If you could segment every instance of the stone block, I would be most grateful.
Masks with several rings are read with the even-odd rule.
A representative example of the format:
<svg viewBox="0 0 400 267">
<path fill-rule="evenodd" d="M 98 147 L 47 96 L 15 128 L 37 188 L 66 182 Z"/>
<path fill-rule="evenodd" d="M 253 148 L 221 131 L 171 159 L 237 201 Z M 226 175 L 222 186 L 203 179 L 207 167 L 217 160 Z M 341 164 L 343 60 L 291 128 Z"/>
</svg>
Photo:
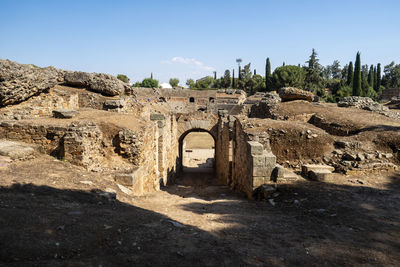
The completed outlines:
<svg viewBox="0 0 400 267">
<path fill-rule="evenodd" d="M 103 107 L 105 110 L 112 109 L 123 108 L 126 104 L 124 100 L 122 99 L 109 99 L 104 102 Z"/>
<path fill-rule="evenodd" d="M 265 166 L 270 169 L 271 173 L 274 168 L 275 168 L 276 164 L 276 156 L 271 152 L 266 152 L 264 153 L 266 161 L 266 165 Z"/>
<path fill-rule="evenodd" d="M 265 167 L 266 165 L 266 156 L 264 155 L 256 155 L 252 156 L 253 163 L 253 167 Z"/>
<path fill-rule="evenodd" d="M 115 174 L 114 177 L 115 182 L 117 182 L 119 184 L 126 186 L 133 186 L 134 182 L 136 178 L 136 177 L 135 173 L 125 174 L 127 173 L 123 173 L 119 174 Z"/>
<path fill-rule="evenodd" d="M 327 181 L 331 179 L 333 175 L 332 172 L 326 169 L 319 169 L 315 170 L 310 170 L 308 173 L 308 178 L 311 180 L 325 182 L 323 181 Z"/>
<path fill-rule="evenodd" d="M 256 176 L 254 177 L 253 178 L 253 188 L 256 188 L 266 183 L 265 178 L 264 176 Z"/>
<path fill-rule="evenodd" d="M 269 178 L 268 172 L 269 174 L 273 171 L 265 167 L 253 167 L 253 170 L 252 175 L 255 176 L 261 176 L 266 177 L 268 176 Z"/>
<path fill-rule="evenodd" d="M 69 119 L 75 117 L 79 112 L 74 110 L 60 109 L 58 110 L 53 110 L 53 116 L 56 118 Z"/>
<path fill-rule="evenodd" d="M 24 159 L 33 156 L 35 150 L 31 147 L 17 143 L 9 141 L 1 140 L 0 143 L 0 156 L 3 156 L 8 157 L 12 159 Z"/>
<path fill-rule="evenodd" d="M 302 166 L 302 175 L 308 177 L 308 173 L 312 170 L 327 170 L 331 172 L 332 172 L 336 169 L 334 167 L 327 165 L 322 165 L 310 164 L 306 164 Z"/>
<path fill-rule="evenodd" d="M 154 114 L 150 114 L 150 120 L 154 121 L 159 120 L 165 120 L 165 115 L 157 113 L 152 113 Z"/>
<path fill-rule="evenodd" d="M 249 151 L 251 155 L 262 155 L 264 150 L 264 148 L 262 144 L 256 141 L 249 141 L 247 142 L 249 150 Z"/>
</svg>

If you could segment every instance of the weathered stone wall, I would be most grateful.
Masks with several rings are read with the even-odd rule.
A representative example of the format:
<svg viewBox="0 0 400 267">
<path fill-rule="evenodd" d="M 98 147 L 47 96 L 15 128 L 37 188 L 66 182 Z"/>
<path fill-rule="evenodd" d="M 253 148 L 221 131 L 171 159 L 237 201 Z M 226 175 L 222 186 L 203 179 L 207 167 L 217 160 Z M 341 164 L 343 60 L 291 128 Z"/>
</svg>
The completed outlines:
<svg viewBox="0 0 400 267">
<path fill-rule="evenodd" d="M 256 141 L 250 141 L 249 135 L 246 132 L 238 118 L 235 123 L 233 142 L 233 152 L 232 175 L 232 182 L 231 187 L 235 190 L 245 193 L 248 198 L 252 198 L 255 189 L 264 184 L 272 183 L 271 178 L 272 172 L 276 165 L 276 158 L 266 146 Z"/>
<path fill-rule="evenodd" d="M 231 132 L 234 127 L 234 118 L 231 116 L 226 118 L 222 117 L 219 119 L 218 126 L 218 132 L 215 147 L 215 162 L 217 178 L 221 184 L 227 185 L 231 184 L 232 172 L 231 168 L 232 164 L 232 160 L 230 157 L 230 152 L 232 148 L 230 148 Z"/>
<path fill-rule="evenodd" d="M 73 123 L 69 128 L 61 140 L 60 146 L 59 157 L 75 165 L 82 166 L 90 170 L 101 167 L 103 159 L 105 155 L 103 141 L 103 135 L 99 128 L 95 124 L 88 122 L 81 122 L 79 123 Z"/>
<path fill-rule="evenodd" d="M 40 125 L 32 123 L 28 124 L 15 121 L 2 121 L 0 124 L 0 138 L 4 139 L 20 141 L 27 143 L 38 144 L 38 150 L 43 153 L 49 154 L 54 156 L 58 156 L 60 152 L 60 141 L 68 130 L 67 127 L 48 125 Z"/>
<path fill-rule="evenodd" d="M 44 94 L 32 97 L 27 101 L 17 106 L 9 106 L 1 109 L 0 114 L 0 119 L 10 120 L 15 119 L 17 120 L 29 118 L 33 118 L 43 116 L 47 116 L 51 115 L 53 110 L 58 109 L 68 109 L 77 110 L 79 107 L 79 98 L 77 93 L 68 93 L 62 90 L 56 89 L 52 89 L 50 94 Z"/>
<path fill-rule="evenodd" d="M 160 114 L 153 114 L 149 118 L 157 123 L 158 131 L 158 163 L 159 179 L 160 185 L 164 186 L 173 181 L 176 176 L 177 170 L 177 160 L 179 153 L 179 146 L 177 134 L 177 125 L 175 116 L 167 116 Z"/>
</svg>

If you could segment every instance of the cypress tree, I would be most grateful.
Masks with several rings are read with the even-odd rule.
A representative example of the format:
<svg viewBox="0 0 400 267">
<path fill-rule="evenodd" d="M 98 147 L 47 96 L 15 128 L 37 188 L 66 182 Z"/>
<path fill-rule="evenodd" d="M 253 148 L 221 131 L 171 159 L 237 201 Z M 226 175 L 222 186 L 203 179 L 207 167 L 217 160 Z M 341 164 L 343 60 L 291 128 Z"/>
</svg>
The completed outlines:
<svg viewBox="0 0 400 267">
<path fill-rule="evenodd" d="M 354 72 L 353 69 L 353 64 L 354 63 L 350 62 L 348 67 L 347 80 L 346 85 L 347 83 L 347 85 L 352 87 L 353 83 Z"/>
<path fill-rule="evenodd" d="M 242 70 L 241 72 L 241 66 L 239 66 L 239 70 L 238 77 L 240 81 L 241 79 L 241 74 Z"/>
<path fill-rule="evenodd" d="M 378 63 L 377 68 L 376 83 L 376 89 L 374 90 L 378 91 L 380 90 L 381 82 L 382 82 L 381 71 L 381 65 L 382 64 Z"/>
<path fill-rule="evenodd" d="M 368 77 L 368 82 L 369 86 L 374 88 L 374 67 L 375 66 L 371 65 L 369 70 Z"/>
<path fill-rule="evenodd" d="M 272 86 L 271 85 L 272 78 L 271 75 L 272 77 L 271 70 L 270 60 L 268 57 L 266 60 L 266 71 L 265 76 L 266 90 L 269 91 L 270 91 Z"/>
<path fill-rule="evenodd" d="M 153 79 L 153 73 L 151 71 L 151 77 L 149 78 Z"/>
<path fill-rule="evenodd" d="M 360 52 L 357 52 L 355 64 L 354 76 L 353 81 L 353 95 L 356 96 L 361 96 L 362 91 L 361 74 L 361 65 Z"/>
<path fill-rule="evenodd" d="M 377 68 L 375 65 L 373 73 L 374 80 L 373 87 L 376 92 L 377 90 Z"/>
<path fill-rule="evenodd" d="M 235 71 L 233 68 L 232 73 L 232 88 L 235 88 Z"/>
<path fill-rule="evenodd" d="M 256 69 L 254 69 L 254 75 L 258 74 L 256 73 Z"/>
</svg>

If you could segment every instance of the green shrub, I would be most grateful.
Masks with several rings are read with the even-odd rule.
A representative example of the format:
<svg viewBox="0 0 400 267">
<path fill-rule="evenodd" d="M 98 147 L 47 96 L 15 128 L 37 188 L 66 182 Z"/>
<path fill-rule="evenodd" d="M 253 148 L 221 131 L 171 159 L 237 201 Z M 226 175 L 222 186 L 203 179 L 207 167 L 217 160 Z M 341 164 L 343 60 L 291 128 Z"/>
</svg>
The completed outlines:
<svg viewBox="0 0 400 267">
<path fill-rule="evenodd" d="M 159 84 L 158 80 L 156 80 L 151 78 L 147 78 L 142 81 L 141 86 L 147 88 L 158 88 L 158 84 Z"/>
<path fill-rule="evenodd" d="M 279 67 L 274 71 L 272 76 L 274 88 L 277 90 L 283 87 L 292 87 L 303 88 L 305 79 L 305 70 L 299 66 L 287 65 Z"/>
<path fill-rule="evenodd" d="M 126 75 L 122 74 L 118 74 L 117 76 L 117 80 L 118 79 L 126 83 L 129 83 L 130 81 L 130 80 Z"/>
<path fill-rule="evenodd" d="M 179 79 L 177 78 L 172 78 L 169 80 L 169 84 L 173 87 L 177 87 L 179 83 Z"/>
</svg>

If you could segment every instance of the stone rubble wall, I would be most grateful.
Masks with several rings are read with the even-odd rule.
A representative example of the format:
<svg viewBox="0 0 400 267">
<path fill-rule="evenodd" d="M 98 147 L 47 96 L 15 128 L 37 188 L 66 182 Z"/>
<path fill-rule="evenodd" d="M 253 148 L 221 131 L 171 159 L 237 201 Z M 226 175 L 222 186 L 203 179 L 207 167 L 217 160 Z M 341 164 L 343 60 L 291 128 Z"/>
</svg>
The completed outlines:
<svg viewBox="0 0 400 267">
<path fill-rule="evenodd" d="M 372 99 L 367 97 L 354 96 L 350 96 L 342 99 L 338 104 L 339 107 L 352 107 L 366 110 L 378 113 L 385 116 L 390 117 L 388 118 L 400 119 L 400 112 L 393 112 L 389 111 L 389 108 L 378 103 L 375 103 Z"/>
<path fill-rule="evenodd" d="M 105 155 L 103 141 L 103 135 L 100 129 L 94 124 L 90 122 L 80 122 L 78 123 L 72 123 L 63 137 L 61 141 L 61 149 L 59 156 L 62 159 L 75 165 L 84 167 L 89 170 L 101 167 Z"/>
<path fill-rule="evenodd" d="M 51 94 L 44 94 L 33 97 L 27 101 L 17 106 L 9 106 L 1 109 L 0 114 L 0 119 L 7 120 L 19 120 L 24 119 L 35 118 L 43 116 L 51 116 L 53 110 L 60 109 L 64 109 L 75 110 L 79 109 L 79 98 L 77 93 L 73 94 L 67 93 L 57 89 L 53 89 Z"/>
<path fill-rule="evenodd" d="M 281 99 L 278 94 L 270 93 L 265 93 L 264 95 L 259 102 L 252 104 L 249 113 L 249 117 L 252 118 L 265 118 L 278 119 L 279 117 L 277 113 L 278 106 L 281 101 Z"/>
</svg>

